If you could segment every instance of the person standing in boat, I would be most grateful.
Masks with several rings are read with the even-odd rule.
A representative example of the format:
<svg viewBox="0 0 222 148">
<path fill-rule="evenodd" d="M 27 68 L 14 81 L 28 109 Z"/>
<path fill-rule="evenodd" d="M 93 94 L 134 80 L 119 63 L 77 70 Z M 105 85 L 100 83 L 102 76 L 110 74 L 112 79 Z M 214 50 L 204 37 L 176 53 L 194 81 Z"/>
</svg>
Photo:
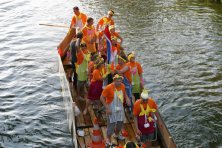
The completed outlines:
<svg viewBox="0 0 222 148">
<path fill-rule="evenodd" d="M 144 89 L 141 94 L 141 99 L 140 99 L 135 102 L 133 111 L 134 117 L 134 121 L 136 129 L 136 133 L 139 138 L 140 136 L 140 141 L 143 143 L 143 147 L 146 148 L 150 148 L 151 146 L 151 140 L 155 139 L 155 127 L 156 129 L 154 122 L 155 124 L 156 118 L 157 105 L 155 102 L 152 98 L 148 96 L 148 90 L 146 90 Z"/>
<path fill-rule="evenodd" d="M 120 42 L 116 42 L 120 45 L 119 46 L 122 44 L 123 40 L 123 39 L 119 34 L 119 33 L 115 31 L 115 26 L 114 25 L 110 25 L 109 27 L 110 35 L 111 33 L 111 38 L 113 38 L 117 41 L 119 38 Z"/>
<path fill-rule="evenodd" d="M 81 30 L 85 25 L 87 21 L 87 15 L 81 12 L 80 11 L 78 7 L 76 5 L 73 9 L 74 14 L 71 21 L 70 28 L 76 28 L 77 32 L 80 31 L 81 31 Z"/>
<path fill-rule="evenodd" d="M 107 139 L 106 143 L 107 147 L 112 145 L 111 142 L 111 137 L 114 133 L 114 137 L 120 139 L 118 140 L 123 140 L 124 138 L 120 133 L 121 130 L 123 126 L 123 122 L 125 117 L 124 108 L 123 106 L 124 98 L 128 106 L 132 105 L 131 104 L 129 99 L 125 91 L 125 87 L 123 83 L 122 84 L 123 78 L 123 77 L 117 74 L 115 74 L 113 78 L 113 82 L 105 87 L 100 98 L 100 99 L 102 103 L 105 107 L 106 112 L 107 116 Z"/>
<path fill-rule="evenodd" d="M 90 55 L 87 50 L 87 44 L 82 41 L 80 45 L 80 48 L 77 48 L 77 73 L 78 77 L 77 78 L 77 98 L 80 99 L 80 97 L 85 98 L 84 93 L 85 95 L 84 88 L 86 87 L 88 75 L 88 63 L 90 59 Z M 77 43 L 78 45 L 78 40 Z"/>
<path fill-rule="evenodd" d="M 106 27 L 107 28 L 112 25 L 114 25 L 114 20 L 112 18 L 114 14 L 114 11 L 113 10 L 109 10 L 108 13 L 108 15 L 101 18 L 98 22 L 96 28 L 96 32 L 97 30 L 98 36 L 99 36 L 97 41 L 96 42 L 96 47 L 99 51 L 101 47 L 104 47 L 100 45 L 102 44 L 101 42 L 101 37 L 104 37 L 104 32 Z"/>
<path fill-rule="evenodd" d="M 99 32 L 104 30 L 107 25 L 108 27 L 112 25 L 114 25 L 114 20 L 112 18 L 114 14 L 114 11 L 113 10 L 109 10 L 108 13 L 108 15 L 101 18 L 98 22 L 97 26 L 96 27 L 96 31 Z"/>
<path fill-rule="evenodd" d="M 128 61 L 130 61 L 126 64 L 129 66 L 131 74 L 132 82 L 132 92 L 135 98 L 135 100 L 139 99 L 140 97 L 141 90 L 143 89 L 143 79 L 142 75 L 143 71 L 141 66 L 139 62 L 135 61 L 135 57 L 134 53 L 130 53 L 128 56 Z"/>
<path fill-rule="evenodd" d="M 126 63 L 126 59 L 125 59 L 122 57 L 118 55 L 118 63 L 115 69 L 115 72 L 122 76 L 123 76 L 124 79 L 123 82 L 125 86 L 125 90 L 127 94 L 128 97 L 130 98 L 131 104 L 132 105 L 133 105 L 132 92 L 132 84 L 131 86 L 132 81 L 130 69 L 129 67 Z M 132 112 L 132 107 L 134 106 L 131 106 L 131 109 L 130 109 Z"/>
<path fill-rule="evenodd" d="M 96 103 L 97 103 L 98 108 L 100 108 L 101 107 L 100 102 L 98 102 L 100 99 L 101 94 L 103 89 L 102 86 L 103 88 L 103 81 L 107 76 L 109 73 L 109 71 L 106 72 L 104 66 L 104 62 L 103 58 L 101 58 L 99 57 L 95 62 L 95 69 L 93 70 L 93 74 L 92 74 L 93 76 L 91 81 L 90 84 L 88 92 L 88 99 L 86 101 L 86 106 L 83 113 L 85 115 L 87 113 L 88 107 L 93 100 L 95 104 Z M 97 102 L 95 102 L 96 100 Z"/>
<path fill-rule="evenodd" d="M 96 44 L 95 46 L 96 40 L 96 33 L 93 23 L 94 23 L 94 19 L 90 17 L 87 20 L 87 22 L 85 26 L 84 26 L 82 30 L 83 34 L 83 41 L 85 41 L 87 45 L 87 50 L 91 53 L 95 53 L 96 51 Z"/>
<path fill-rule="evenodd" d="M 77 91 L 77 76 L 76 69 L 77 55 L 76 57 L 77 52 L 77 48 L 80 48 L 80 43 L 83 37 L 83 36 L 82 32 L 78 32 L 76 35 L 76 38 L 73 38 L 70 44 L 69 49 L 71 53 L 70 52 L 71 56 L 72 71 L 73 79 L 72 77 L 73 81 L 73 85 Z M 78 39 L 78 43 L 77 45 L 77 41 Z"/>
<path fill-rule="evenodd" d="M 119 34 L 119 33 L 115 31 L 115 27 L 116 26 L 112 25 L 110 27 L 109 25 L 110 36 L 111 34 L 112 48 L 118 49 L 117 50 L 117 54 L 124 58 L 127 58 L 125 54 L 124 50 L 122 46 L 123 39 Z"/>
<path fill-rule="evenodd" d="M 95 68 L 95 64 L 96 60 L 100 57 L 100 55 L 96 53 L 92 53 L 94 54 L 91 54 L 91 56 L 90 60 L 88 64 L 88 80 L 90 83 L 93 77 L 93 72 Z"/>
</svg>

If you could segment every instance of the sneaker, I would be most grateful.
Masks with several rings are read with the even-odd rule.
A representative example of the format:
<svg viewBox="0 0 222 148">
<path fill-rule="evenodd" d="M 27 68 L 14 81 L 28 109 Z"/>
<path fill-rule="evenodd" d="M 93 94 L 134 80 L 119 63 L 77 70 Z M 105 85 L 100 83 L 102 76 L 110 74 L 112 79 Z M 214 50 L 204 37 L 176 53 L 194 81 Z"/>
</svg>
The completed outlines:
<svg viewBox="0 0 222 148">
<path fill-rule="evenodd" d="M 105 148 L 112 148 L 112 143 L 110 142 L 106 142 L 106 144 Z"/>
<path fill-rule="evenodd" d="M 119 140 L 125 140 L 125 137 L 122 136 L 122 134 L 116 135 L 115 132 L 113 137 Z"/>
</svg>

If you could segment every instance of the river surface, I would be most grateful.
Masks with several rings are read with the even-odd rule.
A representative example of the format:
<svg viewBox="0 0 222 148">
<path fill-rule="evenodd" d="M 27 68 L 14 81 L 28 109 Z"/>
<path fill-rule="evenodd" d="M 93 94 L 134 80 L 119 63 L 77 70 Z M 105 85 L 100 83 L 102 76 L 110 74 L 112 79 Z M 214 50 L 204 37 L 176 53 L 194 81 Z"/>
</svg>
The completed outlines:
<svg viewBox="0 0 222 148">
<path fill-rule="evenodd" d="M 222 147 L 222 4 L 218 3 L 201 0 L 107 0 L 91 0 L 87 1 L 79 0 L 74 1 L 48 0 L 1 0 L 0 3 L 0 147 L 12 148 L 35 147 L 71 147 L 72 143 L 66 119 L 66 115 L 62 98 L 58 71 L 57 46 L 67 32 L 67 28 L 61 28 L 42 26 L 38 25 L 41 23 L 60 24 L 66 24 L 68 27 L 72 14 L 72 7 L 76 5 L 89 16 L 92 16 L 96 23 L 99 18 L 105 15 L 108 9 L 113 9 L 115 13 L 116 30 L 120 30 L 120 34 L 124 39 L 123 46 L 127 52 L 132 51 L 136 52 L 136 58 L 143 66 L 146 87 L 151 90 L 150 94 L 157 102 L 163 118 L 179 148 L 207 147 Z"/>
</svg>

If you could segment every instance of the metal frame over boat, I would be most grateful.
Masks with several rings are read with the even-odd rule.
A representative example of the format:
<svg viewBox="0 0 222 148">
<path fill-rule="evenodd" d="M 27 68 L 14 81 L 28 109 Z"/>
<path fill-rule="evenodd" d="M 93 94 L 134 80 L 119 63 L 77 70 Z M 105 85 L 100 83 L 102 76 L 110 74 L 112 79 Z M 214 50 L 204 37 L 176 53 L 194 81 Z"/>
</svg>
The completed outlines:
<svg viewBox="0 0 222 148">
<path fill-rule="evenodd" d="M 86 103 L 84 101 L 76 99 L 76 93 L 74 88 L 72 82 L 69 81 L 70 74 L 72 70 L 70 60 L 66 58 L 62 58 L 58 55 L 59 66 L 60 80 L 62 88 L 62 93 L 66 111 L 67 111 L 68 126 L 72 136 L 73 144 L 73 148 L 83 148 L 88 147 L 91 142 L 92 142 L 91 138 L 91 134 L 93 130 L 93 120 L 96 116 L 99 121 L 99 125 L 103 139 L 106 134 L 106 117 L 104 113 L 99 112 L 90 105 L 88 109 L 88 114 L 84 116 L 81 112 L 76 118 L 75 113 L 75 109 L 76 105 L 82 111 Z M 160 115 L 157 110 L 157 140 L 152 142 L 152 147 L 159 148 L 159 147 L 168 148 L 176 148 L 176 145 L 173 139 Z M 133 120 L 131 120 L 128 112 L 125 112 L 126 118 L 124 122 L 124 126 L 128 133 L 128 137 L 123 141 L 117 141 L 115 138 L 111 140 L 118 145 L 124 145 L 127 141 L 127 140 L 136 142 L 135 130 L 135 126 Z M 63 41 L 59 44 L 58 49 L 60 48 L 61 51 L 65 52 L 69 46 L 71 40 L 75 35 L 75 31 L 72 27 L 68 32 Z M 82 129 L 85 134 L 83 137 L 77 135 L 77 129 Z"/>
</svg>

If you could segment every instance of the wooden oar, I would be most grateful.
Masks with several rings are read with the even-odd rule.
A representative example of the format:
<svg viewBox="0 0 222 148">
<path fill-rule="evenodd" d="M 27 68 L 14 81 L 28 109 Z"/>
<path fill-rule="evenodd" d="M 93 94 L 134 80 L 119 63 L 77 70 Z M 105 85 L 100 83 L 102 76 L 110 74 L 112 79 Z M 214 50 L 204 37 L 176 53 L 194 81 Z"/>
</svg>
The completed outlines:
<svg viewBox="0 0 222 148">
<path fill-rule="evenodd" d="M 50 24 L 46 24 L 42 23 L 38 25 L 50 26 L 55 27 L 70 28 L 68 27 L 70 26 L 62 25 Z"/>
</svg>

